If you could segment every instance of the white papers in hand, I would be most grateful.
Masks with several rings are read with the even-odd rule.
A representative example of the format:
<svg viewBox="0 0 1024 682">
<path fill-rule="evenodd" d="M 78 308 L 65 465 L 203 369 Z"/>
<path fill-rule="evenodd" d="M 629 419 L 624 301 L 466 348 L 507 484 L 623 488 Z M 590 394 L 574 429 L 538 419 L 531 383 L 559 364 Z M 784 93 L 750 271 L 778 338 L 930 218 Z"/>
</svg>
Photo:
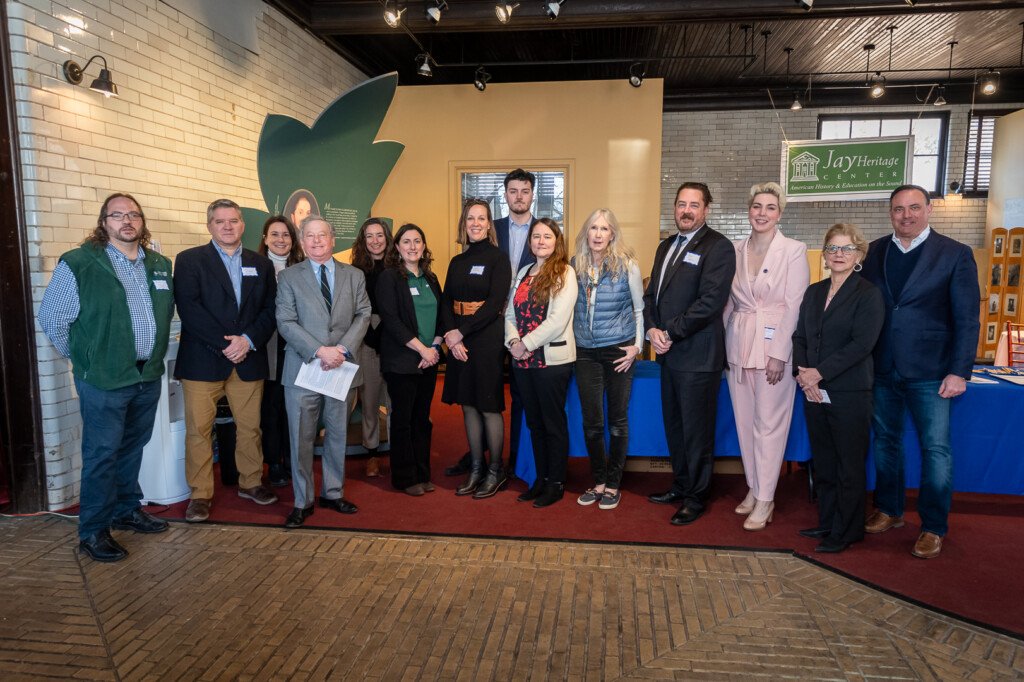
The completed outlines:
<svg viewBox="0 0 1024 682">
<path fill-rule="evenodd" d="M 319 358 L 303 364 L 300 368 L 295 381 L 295 385 L 342 401 L 346 400 L 350 388 L 355 375 L 359 368 L 356 364 L 347 361 L 337 368 L 328 371 L 323 370 Z"/>
<path fill-rule="evenodd" d="M 831 401 L 828 395 L 826 390 L 822 389 L 818 389 L 821 395 L 821 404 L 831 404 Z"/>
</svg>

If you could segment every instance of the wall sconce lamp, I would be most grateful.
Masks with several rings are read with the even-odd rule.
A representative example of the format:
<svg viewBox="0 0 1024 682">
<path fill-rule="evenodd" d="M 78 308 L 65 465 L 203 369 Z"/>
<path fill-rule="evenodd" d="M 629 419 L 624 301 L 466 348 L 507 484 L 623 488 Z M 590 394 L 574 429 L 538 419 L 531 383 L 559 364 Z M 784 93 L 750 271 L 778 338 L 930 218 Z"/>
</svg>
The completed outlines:
<svg viewBox="0 0 1024 682">
<path fill-rule="evenodd" d="M 96 55 L 89 59 L 85 66 L 81 68 L 74 60 L 68 60 L 63 63 L 63 74 L 68 82 L 75 85 L 79 85 L 83 82 L 84 72 L 94 60 L 100 60 L 103 65 L 98 77 L 90 84 L 90 89 L 100 93 L 109 98 L 118 96 L 117 86 L 111 81 L 111 75 L 104 57 L 100 55 Z"/>
</svg>

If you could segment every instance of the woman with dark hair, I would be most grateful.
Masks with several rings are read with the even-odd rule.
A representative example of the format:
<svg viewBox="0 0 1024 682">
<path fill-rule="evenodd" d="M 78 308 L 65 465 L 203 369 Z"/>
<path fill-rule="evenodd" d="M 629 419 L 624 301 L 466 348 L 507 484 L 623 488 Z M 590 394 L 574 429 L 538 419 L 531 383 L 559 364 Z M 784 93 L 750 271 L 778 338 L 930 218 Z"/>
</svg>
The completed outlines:
<svg viewBox="0 0 1024 682">
<path fill-rule="evenodd" d="M 568 429 L 565 407 L 568 385 L 576 355 L 573 327 L 573 316 L 578 290 L 576 275 L 569 263 L 567 247 L 561 230 L 556 222 L 546 217 L 533 221 L 528 237 L 531 251 L 537 263 L 526 265 L 516 275 L 505 312 L 505 341 L 513 359 L 512 368 L 520 388 L 527 425 L 530 429 L 537 477 L 530 489 L 518 497 L 518 501 L 533 501 L 533 507 L 547 507 L 563 498 L 568 454 Z"/>
<path fill-rule="evenodd" d="M 265 382 L 261 403 L 261 422 L 263 457 L 268 467 L 268 479 L 272 487 L 283 487 L 289 484 L 291 469 L 289 435 L 284 400 L 284 388 L 280 381 L 280 375 L 283 368 L 286 344 L 275 331 L 267 346 L 270 369 L 268 378 Z M 282 215 L 268 217 L 264 224 L 258 252 L 272 261 L 276 275 L 286 268 L 305 259 L 294 225 Z"/>
<path fill-rule="evenodd" d="M 385 257 L 386 268 L 379 276 L 376 288 L 376 298 L 381 321 L 380 355 L 382 371 L 392 400 L 391 423 L 391 481 L 395 488 L 413 496 L 421 496 L 436 489 L 430 480 L 430 449 L 432 429 L 429 412 L 436 384 L 437 366 L 441 359 L 441 337 L 438 332 L 443 329 L 442 291 L 437 278 L 431 271 L 432 256 L 422 229 L 413 224 L 405 224 L 398 231 Z"/>
<path fill-rule="evenodd" d="M 837 553 L 863 538 L 865 510 L 865 466 L 873 408 L 874 367 L 872 353 L 884 323 L 885 311 L 882 293 L 859 273 L 869 245 L 858 227 L 848 224 L 835 224 L 826 232 L 823 251 L 831 276 L 813 285 L 805 291 L 793 340 L 793 371 L 804 394 L 806 422 L 812 451 L 819 510 L 819 526 L 799 531 L 800 535 L 820 540 L 815 552 Z"/>
<path fill-rule="evenodd" d="M 481 199 L 471 199 L 465 203 L 459 222 L 458 239 L 464 251 L 451 260 L 446 279 L 444 304 L 446 315 L 451 314 L 451 327 L 444 336 L 449 349 L 442 400 L 446 403 L 461 405 L 471 456 L 470 472 L 466 481 L 455 490 L 457 495 L 473 495 L 474 499 L 491 498 L 507 481 L 502 462 L 504 433 L 503 340 L 503 313 L 511 278 L 511 267 L 508 259 L 498 247 L 489 204 Z M 485 479 L 484 473 L 484 449 L 489 451 L 491 456 Z"/>
<path fill-rule="evenodd" d="M 366 287 L 372 310 L 369 328 L 355 359 L 362 373 L 363 382 L 357 389 L 358 402 L 362 407 L 362 420 L 361 424 L 362 444 L 369 456 L 366 466 L 366 476 L 371 477 L 381 476 L 377 459 L 379 443 L 379 405 L 389 403 L 386 388 L 381 372 L 379 351 L 381 319 L 377 308 L 375 287 L 380 274 L 384 269 L 384 256 L 392 244 L 390 229 L 382 219 L 371 217 L 363 223 L 355 239 L 351 253 L 351 264 L 363 271 L 366 279 Z M 349 400 L 349 417 L 357 401 Z"/>
</svg>

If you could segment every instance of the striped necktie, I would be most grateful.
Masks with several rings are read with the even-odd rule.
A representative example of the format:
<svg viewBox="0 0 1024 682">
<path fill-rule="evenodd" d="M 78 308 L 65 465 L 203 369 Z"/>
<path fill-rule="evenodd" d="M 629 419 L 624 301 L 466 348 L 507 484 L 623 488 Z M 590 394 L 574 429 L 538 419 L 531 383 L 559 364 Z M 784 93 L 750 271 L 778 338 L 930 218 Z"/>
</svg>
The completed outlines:
<svg viewBox="0 0 1024 682">
<path fill-rule="evenodd" d="M 325 302 L 328 313 L 330 313 L 332 308 L 332 299 L 331 292 L 327 277 L 326 264 L 321 264 L 320 269 L 320 289 Z"/>
</svg>

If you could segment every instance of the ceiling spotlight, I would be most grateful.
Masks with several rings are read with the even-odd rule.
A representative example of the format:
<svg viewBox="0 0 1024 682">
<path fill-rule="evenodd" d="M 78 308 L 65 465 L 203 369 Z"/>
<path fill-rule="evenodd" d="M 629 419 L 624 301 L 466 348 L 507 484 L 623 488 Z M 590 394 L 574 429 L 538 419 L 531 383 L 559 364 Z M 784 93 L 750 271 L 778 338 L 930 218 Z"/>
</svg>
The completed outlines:
<svg viewBox="0 0 1024 682">
<path fill-rule="evenodd" d="M 636 88 L 640 88 L 646 74 L 641 63 L 638 62 L 631 65 L 629 72 L 630 74 L 628 80 L 630 85 Z"/>
<path fill-rule="evenodd" d="M 98 77 L 91 83 L 90 89 L 107 97 L 118 97 L 117 86 L 112 82 L 111 75 L 104 57 L 100 55 L 96 55 L 89 59 L 85 66 L 81 68 L 74 60 L 68 60 L 63 63 L 63 72 L 67 82 L 77 85 L 82 83 L 84 76 L 84 72 L 94 60 L 100 60 L 103 65 Z"/>
<path fill-rule="evenodd" d="M 913 6 L 916 4 L 917 0 L 905 0 L 906 4 Z"/>
<path fill-rule="evenodd" d="M 487 84 L 491 79 L 491 75 L 485 70 L 483 66 L 477 68 L 474 77 L 474 86 L 477 90 L 482 92 L 486 90 Z"/>
<path fill-rule="evenodd" d="M 802 7 L 803 9 L 808 11 L 812 9 L 814 0 L 796 0 L 796 3 Z"/>
<path fill-rule="evenodd" d="M 546 3 L 545 7 L 545 11 L 550 20 L 554 20 L 558 18 L 560 12 L 560 8 L 564 1 L 565 0 L 559 0 L 556 2 L 550 2 Z"/>
<path fill-rule="evenodd" d="M 877 71 L 875 75 L 871 78 L 870 87 L 870 93 L 871 97 L 877 99 L 883 97 L 886 89 L 885 84 L 885 77 L 880 75 Z"/>
<path fill-rule="evenodd" d="M 392 28 L 397 28 L 401 21 L 401 17 L 407 8 L 400 8 L 396 2 L 393 9 L 388 1 L 386 2 L 383 16 L 387 25 Z"/>
<path fill-rule="evenodd" d="M 425 77 L 432 77 L 433 73 L 430 64 L 430 56 L 426 52 L 417 56 L 417 61 L 419 62 L 419 66 L 417 70 L 418 75 Z"/>
<path fill-rule="evenodd" d="M 519 7 L 520 3 L 497 3 L 495 6 L 495 13 L 500 23 L 507 24 L 511 17 L 514 9 Z"/>
<path fill-rule="evenodd" d="M 429 21 L 434 24 L 438 24 L 441 18 L 442 12 L 448 8 L 447 0 L 435 0 L 435 6 L 429 7 L 425 10 L 426 16 Z"/>
<path fill-rule="evenodd" d="M 980 89 L 982 94 L 987 95 L 993 95 L 998 91 L 1000 73 L 991 69 L 982 78 L 980 82 Z"/>
<path fill-rule="evenodd" d="M 938 86 L 938 93 L 936 98 L 933 102 L 933 106 L 946 106 L 947 102 L 944 96 L 944 86 Z"/>
<path fill-rule="evenodd" d="M 791 111 L 800 111 L 803 107 L 799 97 L 798 93 L 794 93 L 793 101 L 790 106 Z"/>
</svg>

